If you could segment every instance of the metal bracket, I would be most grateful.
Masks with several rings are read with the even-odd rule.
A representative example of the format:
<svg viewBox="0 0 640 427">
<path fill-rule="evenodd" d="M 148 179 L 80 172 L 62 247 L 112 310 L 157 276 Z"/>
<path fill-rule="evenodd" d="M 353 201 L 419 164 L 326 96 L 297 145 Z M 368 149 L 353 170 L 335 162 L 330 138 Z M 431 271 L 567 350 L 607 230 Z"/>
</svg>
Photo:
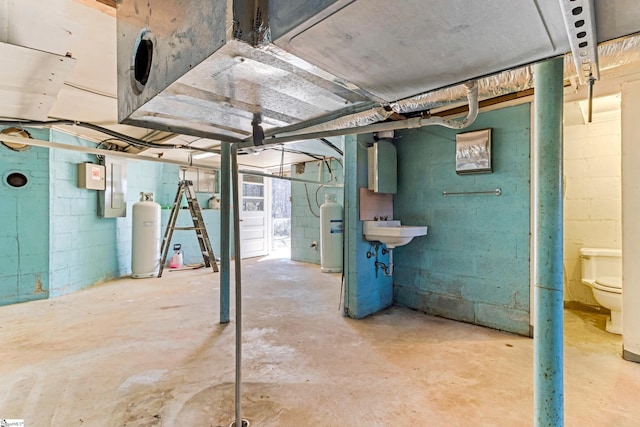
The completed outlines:
<svg viewBox="0 0 640 427">
<path fill-rule="evenodd" d="M 597 42 L 594 11 L 593 0 L 560 0 L 565 25 L 578 78 L 581 85 L 587 84 L 591 75 L 595 80 L 599 79 L 599 73 L 597 49 Z"/>
</svg>

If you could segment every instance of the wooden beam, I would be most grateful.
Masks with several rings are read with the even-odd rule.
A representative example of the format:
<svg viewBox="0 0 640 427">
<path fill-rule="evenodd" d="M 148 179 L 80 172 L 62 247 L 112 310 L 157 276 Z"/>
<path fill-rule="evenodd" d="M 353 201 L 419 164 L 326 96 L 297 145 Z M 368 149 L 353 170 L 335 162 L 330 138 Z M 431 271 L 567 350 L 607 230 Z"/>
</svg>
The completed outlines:
<svg viewBox="0 0 640 427">
<path fill-rule="evenodd" d="M 95 0 L 98 1 L 100 3 L 102 3 L 110 7 L 115 8 L 116 6 L 116 0 Z"/>
<path fill-rule="evenodd" d="M 93 9 L 99 10 L 99 11 L 113 17 L 117 16 L 116 15 L 116 0 L 75 0 L 76 2 L 84 5 Z"/>
<path fill-rule="evenodd" d="M 534 92 L 534 89 L 526 89 L 528 90 L 521 91 L 484 100 L 479 102 L 479 107 L 481 108 L 490 106 L 505 102 L 511 101 L 516 99 L 525 97 L 532 96 Z M 468 105 L 463 106 L 438 112 L 433 114 L 433 116 L 445 117 L 447 116 L 456 115 L 468 112 Z"/>
</svg>

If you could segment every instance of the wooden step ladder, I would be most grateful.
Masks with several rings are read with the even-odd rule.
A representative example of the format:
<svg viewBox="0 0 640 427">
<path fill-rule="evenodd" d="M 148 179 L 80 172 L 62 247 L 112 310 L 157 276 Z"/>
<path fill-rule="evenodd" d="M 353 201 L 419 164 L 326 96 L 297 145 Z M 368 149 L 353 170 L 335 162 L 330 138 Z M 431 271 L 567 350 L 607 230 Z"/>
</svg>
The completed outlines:
<svg viewBox="0 0 640 427">
<path fill-rule="evenodd" d="M 179 185 L 164 235 L 161 247 L 161 252 L 162 256 L 157 278 L 161 277 L 166 261 L 172 236 L 175 230 L 195 230 L 203 258 L 205 267 L 212 267 L 213 272 L 219 272 L 218 267 L 205 226 L 200 207 L 193 188 L 193 182 L 189 180 L 180 180 Z M 183 195 L 185 195 L 193 223 L 193 227 L 177 227 L 175 226 L 180 210 Z"/>
</svg>

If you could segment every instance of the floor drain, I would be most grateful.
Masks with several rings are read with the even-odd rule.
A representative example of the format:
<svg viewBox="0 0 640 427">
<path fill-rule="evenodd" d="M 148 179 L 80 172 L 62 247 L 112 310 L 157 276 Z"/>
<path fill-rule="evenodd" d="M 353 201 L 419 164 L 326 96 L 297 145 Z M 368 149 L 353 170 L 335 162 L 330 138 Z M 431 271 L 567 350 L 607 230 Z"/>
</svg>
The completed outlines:
<svg viewBox="0 0 640 427">
<path fill-rule="evenodd" d="M 250 426 L 250 422 L 246 419 L 242 419 L 242 427 L 248 427 Z M 236 427 L 236 421 L 233 421 L 230 425 L 229 427 Z"/>
</svg>

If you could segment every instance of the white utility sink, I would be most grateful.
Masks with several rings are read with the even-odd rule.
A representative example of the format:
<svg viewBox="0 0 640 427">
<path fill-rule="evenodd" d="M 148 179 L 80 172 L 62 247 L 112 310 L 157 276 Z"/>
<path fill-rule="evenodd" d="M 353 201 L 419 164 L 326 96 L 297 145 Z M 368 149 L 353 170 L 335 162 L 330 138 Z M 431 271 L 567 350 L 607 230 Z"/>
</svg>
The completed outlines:
<svg viewBox="0 0 640 427">
<path fill-rule="evenodd" d="M 422 236 L 427 234 L 427 226 L 411 226 L 401 225 L 401 221 L 397 220 L 389 220 L 385 221 L 364 221 L 363 228 L 363 233 L 368 241 L 378 241 L 383 243 L 390 249 L 407 244 L 416 236 Z"/>
</svg>

